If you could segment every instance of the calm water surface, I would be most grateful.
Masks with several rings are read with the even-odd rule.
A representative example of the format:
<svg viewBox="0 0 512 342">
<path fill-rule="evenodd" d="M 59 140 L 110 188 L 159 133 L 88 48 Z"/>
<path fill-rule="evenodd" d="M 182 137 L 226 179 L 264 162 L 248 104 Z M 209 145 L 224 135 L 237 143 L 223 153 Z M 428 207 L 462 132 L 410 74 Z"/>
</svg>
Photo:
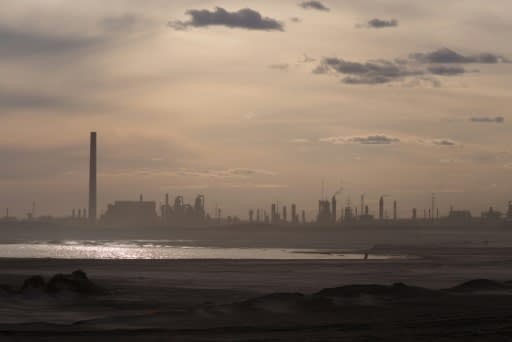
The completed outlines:
<svg viewBox="0 0 512 342">
<path fill-rule="evenodd" d="M 301 249 L 261 248 L 236 248 L 214 247 L 203 247 L 193 246 L 193 241 L 165 241 L 135 240 L 131 241 L 50 241 L 14 242 L 0 244 L 0 258 L 49 258 L 72 259 L 284 259 L 364 259 L 364 253 L 352 251 Z M 367 259 L 403 259 L 408 257 L 396 255 L 376 255 L 370 254 Z"/>
</svg>

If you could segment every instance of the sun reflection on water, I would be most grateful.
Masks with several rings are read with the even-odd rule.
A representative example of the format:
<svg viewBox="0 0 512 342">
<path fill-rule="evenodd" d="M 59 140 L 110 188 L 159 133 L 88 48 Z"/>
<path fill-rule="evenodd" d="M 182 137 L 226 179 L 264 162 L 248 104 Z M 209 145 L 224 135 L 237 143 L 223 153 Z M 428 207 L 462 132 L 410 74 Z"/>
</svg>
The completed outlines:
<svg viewBox="0 0 512 342">
<path fill-rule="evenodd" d="M 51 258 L 74 259 L 279 259 L 283 260 L 302 259 L 318 260 L 325 259 L 359 260 L 364 258 L 364 253 L 348 252 L 327 250 L 264 248 L 231 248 L 186 246 L 174 245 L 169 241 L 52 241 L 48 242 L 14 243 L 0 245 L 0 257 L 9 258 Z M 375 255 L 370 254 L 367 258 L 371 260 L 394 259 L 403 259 L 407 256 Z"/>
</svg>

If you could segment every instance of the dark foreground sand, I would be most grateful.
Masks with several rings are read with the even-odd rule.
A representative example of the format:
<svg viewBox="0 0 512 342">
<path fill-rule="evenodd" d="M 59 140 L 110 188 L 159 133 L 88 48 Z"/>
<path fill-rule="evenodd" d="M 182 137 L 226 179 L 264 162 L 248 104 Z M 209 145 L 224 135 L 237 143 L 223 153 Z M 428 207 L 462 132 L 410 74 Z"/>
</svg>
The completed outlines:
<svg viewBox="0 0 512 342">
<path fill-rule="evenodd" d="M 383 341 L 512 341 L 512 283 L 512 254 L 509 248 L 454 248 L 426 247 L 410 249 L 403 247 L 386 247 L 375 252 L 416 255 L 415 259 L 384 261 L 332 261 L 185 260 L 139 261 L 59 260 L 0 260 L 0 283 L 18 287 L 27 276 L 39 274 L 47 278 L 56 273 L 69 273 L 76 269 L 83 269 L 93 282 L 107 290 L 107 294 L 87 295 L 66 291 L 52 294 L 36 291 L 0 295 L 0 341 L 116 341 L 120 340 L 141 341 Z M 437 290 L 433 291 L 404 286 L 345 288 L 326 291 L 320 290 L 352 284 L 375 284 L 390 285 L 397 282 Z M 488 278 L 498 282 L 475 282 L 465 287 L 439 291 L 475 278 Z"/>
</svg>

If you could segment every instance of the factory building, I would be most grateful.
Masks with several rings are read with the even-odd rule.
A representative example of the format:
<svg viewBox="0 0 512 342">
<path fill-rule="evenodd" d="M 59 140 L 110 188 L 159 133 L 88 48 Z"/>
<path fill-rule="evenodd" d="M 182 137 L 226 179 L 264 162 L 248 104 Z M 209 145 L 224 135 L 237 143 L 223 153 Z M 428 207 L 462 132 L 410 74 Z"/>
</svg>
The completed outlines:
<svg viewBox="0 0 512 342">
<path fill-rule="evenodd" d="M 169 202 L 169 194 L 165 194 L 165 204 L 160 207 L 161 213 L 162 223 L 167 224 L 196 224 L 206 220 L 205 205 L 205 199 L 204 195 L 197 195 L 194 202 L 194 205 L 185 204 L 183 196 L 179 196 L 175 197 L 174 204 L 171 206 Z M 220 208 L 217 214 L 220 219 Z"/>
<path fill-rule="evenodd" d="M 363 214 L 358 217 L 359 221 L 370 221 L 374 219 L 374 217 L 373 216 L 369 214 L 369 209 L 368 205 L 365 205 L 364 208 Z"/>
<path fill-rule="evenodd" d="M 489 210 L 482 212 L 482 215 L 480 216 L 484 222 L 494 222 L 501 221 L 501 219 L 503 216 L 504 215 L 500 212 L 493 209 L 495 208 L 491 207 L 490 206 Z"/>
<path fill-rule="evenodd" d="M 319 200 L 319 205 L 317 217 L 317 223 L 322 224 L 331 224 L 336 222 L 336 208 L 337 204 L 335 195 L 333 196 L 330 203 L 328 200 Z"/>
<path fill-rule="evenodd" d="M 156 211 L 156 202 L 152 201 L 143 201 L 142 198 L 138 201 L 117 201 L 108 205 L 107 210 L 101 218 L 102 222 L 109 225 L 138 226 L 156 225 L 158 223 L 158 219 Z"/>
<path fill-rule="evenodd" d="M 482 212 L 481 217 L 482 220 L 485 221 L 500 221 L 503 215 L 501 212 L 497 211 L 495 211 L 493 207 L 490 207 L 488 211 Z"/>
<path fill-rule="evenodd" d="M 347 222 L 351 222 L 355 221 L 356 217 L 354 213 L 354 211 L 352 207 L 348 204 L 344 209 L 343 221 L 349 223 Z"/>
<path fill-rule="evenodd" d="M 451 207 L 450 210 L 449 214 L 446 218 L 447 221 L 454 223 L 466 223 L 472 220 L 472 216 L 470 211 L 468 210 L 455 210 Z"/>
</svg>

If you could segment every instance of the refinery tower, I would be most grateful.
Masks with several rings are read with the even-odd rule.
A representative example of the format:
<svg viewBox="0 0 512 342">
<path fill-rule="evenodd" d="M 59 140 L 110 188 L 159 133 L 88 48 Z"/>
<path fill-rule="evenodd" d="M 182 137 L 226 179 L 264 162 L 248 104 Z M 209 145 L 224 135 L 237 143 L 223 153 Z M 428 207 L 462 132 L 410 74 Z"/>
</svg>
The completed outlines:
<svg viewBox="0 0 512 342">
<path fill-rule="evenodd" d="M 97 205 L 96 201 L 97 195 L 96 172 L 96 132 L 90 132 L 90 154 L 89 177 L 89 222 L 93 225 L 96 221 L 96 217 Z"/>
</svg>

